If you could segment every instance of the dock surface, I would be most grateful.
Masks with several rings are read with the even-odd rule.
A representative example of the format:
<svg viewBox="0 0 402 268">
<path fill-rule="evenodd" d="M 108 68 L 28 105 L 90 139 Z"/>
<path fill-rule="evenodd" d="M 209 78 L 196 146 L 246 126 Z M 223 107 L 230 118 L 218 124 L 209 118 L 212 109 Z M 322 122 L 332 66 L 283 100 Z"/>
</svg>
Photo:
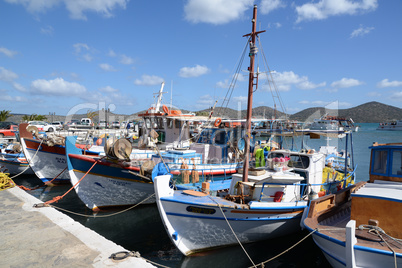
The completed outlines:
<svg viewBox="0 0 402 268">
<path fill-rule="evenodd" d="M 33 204 L 44 203 L 17 187 L 0 191 L 0 252 L 2 257 L 0 267 L 135 267 L 155 267 L 141 258 L 129 257 L 118 261 L 108 258 L 115 253 L 127 250 L 77 222 L 68 216 L 50 207 L 34 208 Z"/>
</svg>

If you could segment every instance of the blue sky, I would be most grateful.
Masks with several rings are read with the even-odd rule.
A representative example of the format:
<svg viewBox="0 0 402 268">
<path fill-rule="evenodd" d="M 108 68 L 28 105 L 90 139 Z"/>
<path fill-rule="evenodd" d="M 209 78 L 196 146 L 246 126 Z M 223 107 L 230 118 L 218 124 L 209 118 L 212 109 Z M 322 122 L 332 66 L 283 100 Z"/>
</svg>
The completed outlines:
<svg viewBox="0 0 402 268">
<path fill-rule="evenodd" d="M 61 115 L 80 113 L 105 107 L 117 113 L 130 114 L 149 108 L 162 81 L 166 82 L 163 101 L 184 109 L 195 111 L 211 107 L 217 99 L 219 106 L 225 95 L 247 40 L 243 35 L 251 32 L 252 5 L 258 4 L 258 30 L 267 30 L 260 35 L 263 50 L 287 112 L 294 113 L 310 107 L 337 105 L 340 109 L 349 108 L 371 101 L 376 101 L 402 108 L 402 5 L 402 1 L 348 0 L 290 1 L 280 0 L 187 0 L 177 1 L 149 0 L 145 1 L 123 0 L 48 0 L 44 1 L 24 0 L 0 0 L 0 110 L 9 110 L 13 113 L 44 114 L 54 113 Z M 232 96 L 229 107 L 245 109 L 247 98 L 247 83 L 243 72 Z M 263 105 L 273 107 L 271 94 L 262 80 L 254 96 L 254 107 Z"/>
</svg>

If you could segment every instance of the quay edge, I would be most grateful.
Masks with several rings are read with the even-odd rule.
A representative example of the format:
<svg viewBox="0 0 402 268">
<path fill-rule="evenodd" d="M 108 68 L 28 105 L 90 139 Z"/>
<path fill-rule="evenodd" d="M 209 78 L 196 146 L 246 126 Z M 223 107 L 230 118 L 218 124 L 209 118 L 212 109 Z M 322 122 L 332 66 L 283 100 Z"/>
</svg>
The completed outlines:
<svg viewBox="0 0 402 268">
<path fill-rule="evenodd" d="M 93 231 L 77 222 L 68 216 L 50 207 L 34 208 L 33 204 L 44 203 L 17 187 L 0 191 L 0 222 L 2 222 L 2 228 L 0 228 L 0 235 L 2 242 L 0 246 L 0 252 L 2 252 L 2 266 L 9 267 L 13 266 L 17 267 L 70 267 L 75 266 L 86 267 L 155 267 L 141 258 L 133 257 L 129 257 L 119 261 L 110 259 L 111 254 L 123 251 L 129 251 Z"/>
</svg>

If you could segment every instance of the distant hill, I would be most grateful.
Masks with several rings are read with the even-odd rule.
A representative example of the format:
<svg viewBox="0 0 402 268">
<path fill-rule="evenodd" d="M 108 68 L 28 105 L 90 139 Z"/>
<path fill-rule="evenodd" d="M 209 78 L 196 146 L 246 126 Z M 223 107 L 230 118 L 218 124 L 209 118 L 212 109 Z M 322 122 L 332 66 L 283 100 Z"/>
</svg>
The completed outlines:
<svg viewBox="0 0 402 268">
<path fill-rule="evenodd" d="M 246 118 L 246 110 L 241 110 L 239 115 L 239 111 L 229 108 L 219 107 L 215 107 L 213 116 L 218 116 L 223 118 L 240 119 Z M 275 113 L 275 110 L 269 107 L 265 106 L 258 106 L 260 107 L 253 108 L 253 110 L 252 114 L 254 118 L 271 118 L 275 116 L 278 118 L 284 117 L 285 114 L 281 112 L 277 111 Z M 210 113 L 210 109 L 206 109 L 196 112 L 197 115 L 207 115 Z"/>
<path fill-rule="evenodd" d="M 352 118 L 354 122 L 365 123 L 376 123 L 398 119 L 402 119 L 402 109 L 392 106 L 384 104 L 377 102 L 370 102 L 351 108 L 347 109 L 331 110 L 321 107 L 309 108 L 302 111 L 294 114 L 290 116 L 290 119 L 304 122 L 307 121 L 311 121 L 315 118 L 318 118 L 326 113 L 326 112 L 330 115 L 336 115 L 348 118 Z"/>
<path fill-rule="evenodd" d="M 370 102 L 352 108 L 335 110 L 326 109 L 323 107 L 318 107 L 308 108 L 295 114 L 289 115 L 289 119 L 303 122 L 312 121 L 316 118 L 319 118 L 326 113 L 330 115 L 337 115 L 342 117 L 351 118 L 358 123 L 376 123 L 399 119 L 402 119 L 402 109 L 397 107 L 384 104 L 377 102 Z M 286 115 L 282 112 L 276 111 L 270 107 L 264 106 L 253 108 L 253 118 L 282 118 Z M 239 119 L 246 118 L 246 110 L 238 111 L 230 108 L 216 107 L 214 111 L 214 116 L 218 116 L 224 118 Z M 120 122 L 138 118 L 138 114 L 145 112 L 146 111 L 141 111 L 129 115 L 109 113 L 105 113 L 105 111 L 98 111 L 98 115 L 93 119 L 96 123 L 99 119 L 99 113 L 102 117 L 102 120 L 107 117 L 110 122 L 115 120 Z M 16 123 L 21 123 L 24 114 L 13 114 L 7 121 L 12 121 Z M 55 116 L 47 115 L 47 121 L 66 121 L 66 116 L 56 115 Z M 210 113 L 210 109 L 205 109 L 196 112 L 197 115 L 207 115 Z M 71 119 L 80 119 L 86 117 L 86 114 L 74 114 Z M 182 110 L 183 113 L 187 113 L 190 111 Z"/>
</svg>

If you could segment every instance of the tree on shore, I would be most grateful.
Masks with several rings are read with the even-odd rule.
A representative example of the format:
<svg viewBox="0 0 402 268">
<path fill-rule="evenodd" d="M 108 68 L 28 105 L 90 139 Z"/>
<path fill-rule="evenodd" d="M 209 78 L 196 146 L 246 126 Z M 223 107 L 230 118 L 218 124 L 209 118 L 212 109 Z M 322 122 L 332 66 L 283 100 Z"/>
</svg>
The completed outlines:
<svg viewBox="0 0 402 268">
<path fill-rule="evenodd" d="M 43 115 L 32 114 L 30 115 L 24 115 L 22 118 L 22 120 L 27 121 L 25 122 L 32 121 L 43 121 L 47 120 L 47 117 Z"/>
<path fill-rule="evenodd" d="M 10 112 L 12 112 L 7 110 L 4 110 L 0 111 L 0 121 L 5 121 L 11 116 Z"/>
</svg>

